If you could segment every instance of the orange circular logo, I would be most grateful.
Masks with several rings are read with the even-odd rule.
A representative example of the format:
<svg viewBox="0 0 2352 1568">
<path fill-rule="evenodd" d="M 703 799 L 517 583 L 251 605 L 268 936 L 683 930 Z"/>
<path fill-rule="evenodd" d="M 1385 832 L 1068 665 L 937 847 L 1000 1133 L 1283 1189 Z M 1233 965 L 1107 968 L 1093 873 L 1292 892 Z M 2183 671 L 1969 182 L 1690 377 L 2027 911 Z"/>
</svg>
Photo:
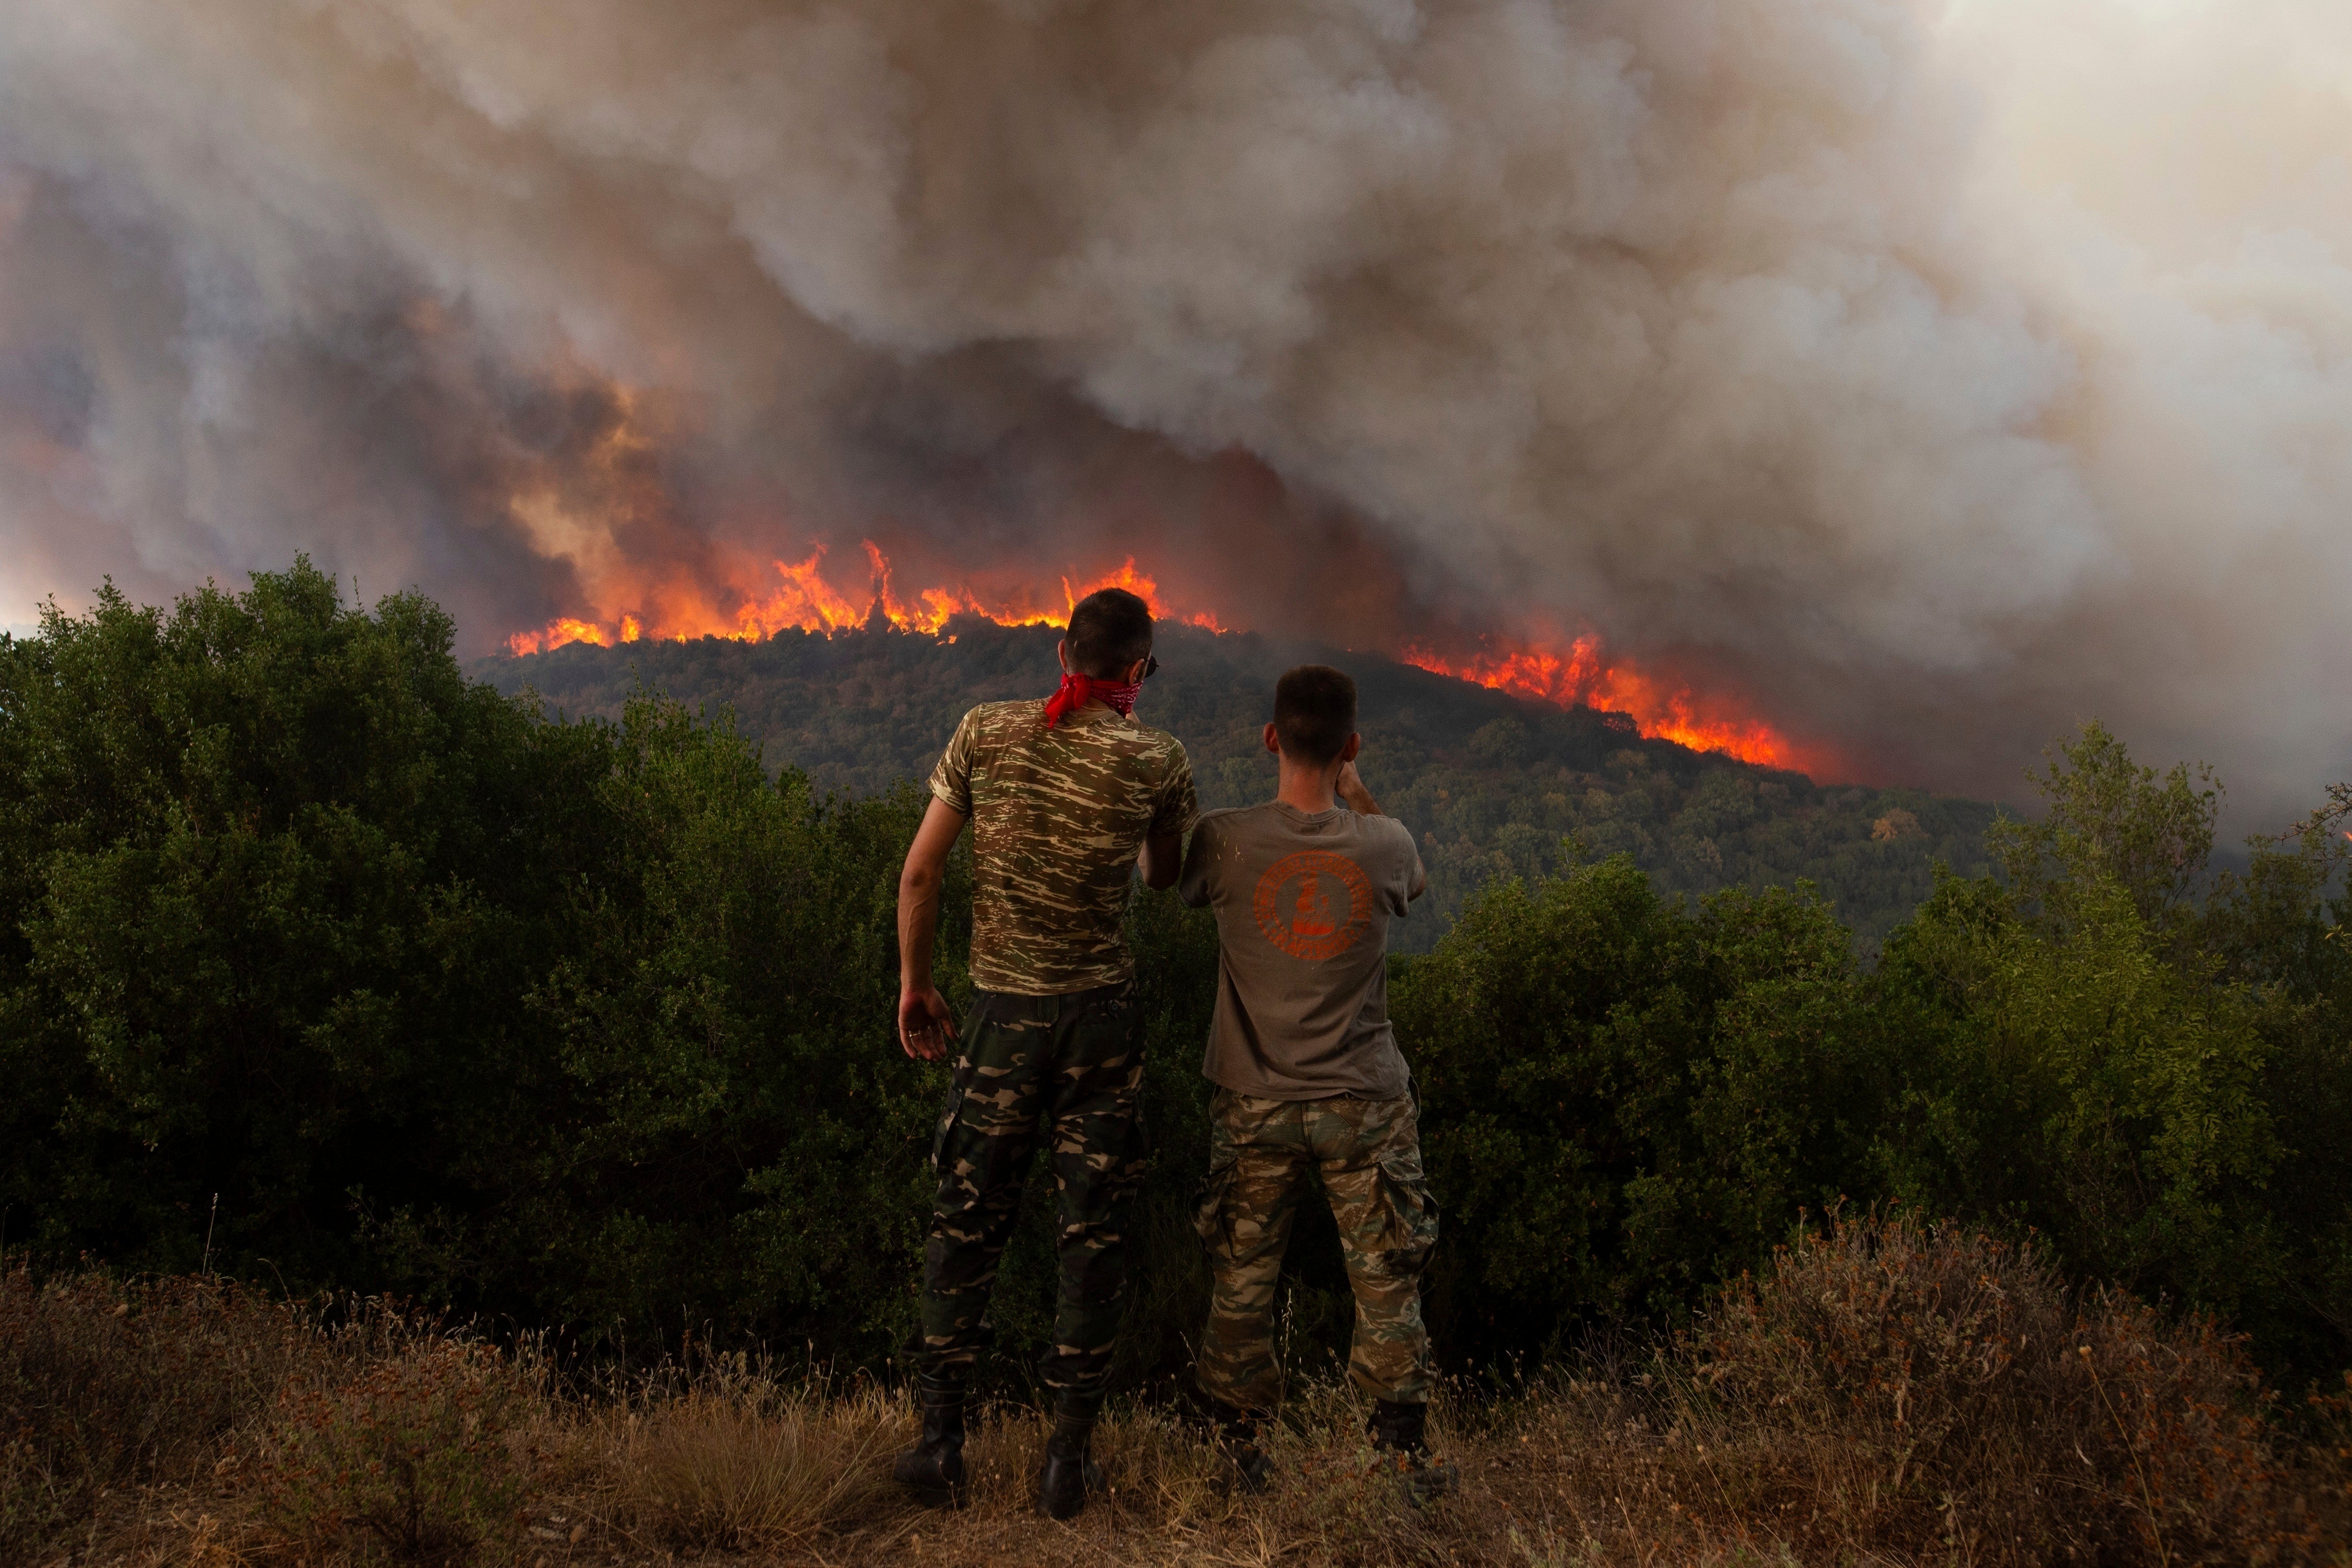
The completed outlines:
<svg viewBox="0 0 2352 1568">
<path fill-rule="evenodd" d="M 1269 942 L 1291 956 L 1311 962 L 1326 961 L 1351 948 L 1370 928 L 1375 898 L 1368 879 L 1356 862 L 1324 851 L 1301 851 L 1280 858 L 1261 876 L 1255 889 L 1254 915 Z"/>
</svg>

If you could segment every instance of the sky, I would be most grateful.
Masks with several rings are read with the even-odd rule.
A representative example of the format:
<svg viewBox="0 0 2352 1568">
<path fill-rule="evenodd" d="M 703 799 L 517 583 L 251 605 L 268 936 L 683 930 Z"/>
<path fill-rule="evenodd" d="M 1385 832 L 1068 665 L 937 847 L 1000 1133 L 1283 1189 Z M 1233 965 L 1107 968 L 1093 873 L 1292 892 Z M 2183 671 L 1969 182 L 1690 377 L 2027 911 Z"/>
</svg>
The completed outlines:
<svg viewBox="0 0 2352 1568">
<path fill-rule="evenodd" d="M 415 584 L 453 608 L 471 654 L 561 616 L 722 625 L 814 549 L 845 584 L 875 539 L 902 583 L 1034 583 L 1134 557 L 1175 595 L 1222 618 L 1368 647 L 1599 638 L 1616 655 L 1735 700 L 1872 778 L 2004 797 L 2051 738 L 2097 715 L 2150 760 L 2208 759 L 2231 784 L 2233 828 L 2279 827 L 2352 768 L 2342 597 L 2352 550 L 2352 8 L 2309 0 L 1263 0 L 1181 7 L 1057 0 L 19 0 L 0 16 L 0 623 L 22 626 L 45 595 L 75 608 L 103 575 L 150 600 L 309 553 L 368 595 Z"/>
</svg>

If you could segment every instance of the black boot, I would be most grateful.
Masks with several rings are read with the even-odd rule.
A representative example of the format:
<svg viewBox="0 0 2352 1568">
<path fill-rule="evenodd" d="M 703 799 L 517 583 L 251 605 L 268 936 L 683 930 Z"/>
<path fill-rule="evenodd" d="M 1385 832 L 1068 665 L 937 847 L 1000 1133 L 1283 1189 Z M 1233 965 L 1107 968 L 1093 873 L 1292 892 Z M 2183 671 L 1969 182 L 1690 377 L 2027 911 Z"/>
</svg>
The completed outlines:
<svg viewBox="0 0 2352 1568">
<path fill-rule="evenodd" d="M 1274 1466 L 1259 1441 L 1264 1414 L 1215 1402 L 1214 1406 L 1218 1445 L 1231 1468 L 1230 1487 L 1252 1495 L 1266 1490 Z"/>
<path fill-rule="evenodd" d="M 894 1479 L 914 1489 L 920 1500 L 929 1507 L 961 1507 L 966 1500 L 965 1468 L 963 1459 L 965 1385 L 960 1376 L 925 1373 L 918 1380 L 922 1409 L 921 1439 L 917 1447 L 898 1456 L 894 1465 Z"/>
<path fill-rule="evenodd" d="M 1426 1405 L 1378 1400 L 1368 1427 L 1375 1454 L 1396 1469 L 1403 1482 L 1406 1499 L 1414 1508 L 1454 1490 L 1458 1481 L 1458 1469 L 1430 1458 L 1425 1443 Z"/>
<path fill-rule="evenodd" d="M 1037 1510 L 1059 1521 L 1072 1518 L 1083 1509 L 1090 1493 L 1103 1489 L 1104 1472 L 1087 1458 L 1090 1440 L 1100 1402 L 1099 1396 L 1085 1396 L 1064 1391 L 1056 1401 L 1055 1427 L 1047 1442 L 1045 1462 L 1037 1479 Z"/>
</svg>

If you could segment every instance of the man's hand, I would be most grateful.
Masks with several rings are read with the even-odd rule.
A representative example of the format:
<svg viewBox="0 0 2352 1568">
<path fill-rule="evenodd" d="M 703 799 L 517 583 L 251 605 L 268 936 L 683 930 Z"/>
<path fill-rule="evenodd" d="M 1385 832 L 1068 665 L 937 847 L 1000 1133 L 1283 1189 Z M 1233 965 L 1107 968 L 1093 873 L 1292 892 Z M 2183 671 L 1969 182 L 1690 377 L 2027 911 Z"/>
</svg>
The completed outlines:
<svg viewBox="0 0 2352 1568">
<path fill-rule="evenodd" d="M 930 1062 L 944 1059 L 949 1045 L 957 1038 L 957 1026 L 944 999 L 935 987 L 902 990 L 898 1005 L 898 1029 L 903 1049 L 908 1058 Z"/>
<path fill-rule="evenodd" d="M 901 973 L 898 1029 L 903 1049 L 911 1059 L 940 1060 L 957 1034 L 954 1021 L 930 978 L 940 900 L 949 852 L 967 821 L 963 815 L 936 797 L 929 804 L 902 869 L 898 908 Z"/>
<path fill-rule="evenodd" d="M 1335 790 L 1340 800 L 1359 816 L 1382 816 L 1376 802 L 1363 784 L 1353 759 L 1343 763 L 1335 784 Z"/>
</svg>

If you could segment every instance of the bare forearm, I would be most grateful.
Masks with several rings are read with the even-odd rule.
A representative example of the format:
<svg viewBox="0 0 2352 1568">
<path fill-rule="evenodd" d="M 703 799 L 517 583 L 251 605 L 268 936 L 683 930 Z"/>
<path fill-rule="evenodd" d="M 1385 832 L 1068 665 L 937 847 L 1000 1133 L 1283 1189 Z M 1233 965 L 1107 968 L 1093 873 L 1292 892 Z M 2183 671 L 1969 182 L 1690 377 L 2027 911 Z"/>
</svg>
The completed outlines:
<svg viewBox="0 0 2352 1568">
<path fill-rule="evenodd" d="M 1355 762 L 1351 758 L 1342 763 L 1333 780 L 1333 788 L 1341 802 L 1358 815 L 1370 816 L 1382 815 L 1377 803 L 1364 784 Z"/>
<path fill-rule="evenodd" d="M 898 926 L 901 964 L 902 990 L 927 987 L 932 984 L 932 964 L 940 901 L 940 878 L 937 873 L 911 866 L 902 875 L 898 903 Z"/>
</svg>

